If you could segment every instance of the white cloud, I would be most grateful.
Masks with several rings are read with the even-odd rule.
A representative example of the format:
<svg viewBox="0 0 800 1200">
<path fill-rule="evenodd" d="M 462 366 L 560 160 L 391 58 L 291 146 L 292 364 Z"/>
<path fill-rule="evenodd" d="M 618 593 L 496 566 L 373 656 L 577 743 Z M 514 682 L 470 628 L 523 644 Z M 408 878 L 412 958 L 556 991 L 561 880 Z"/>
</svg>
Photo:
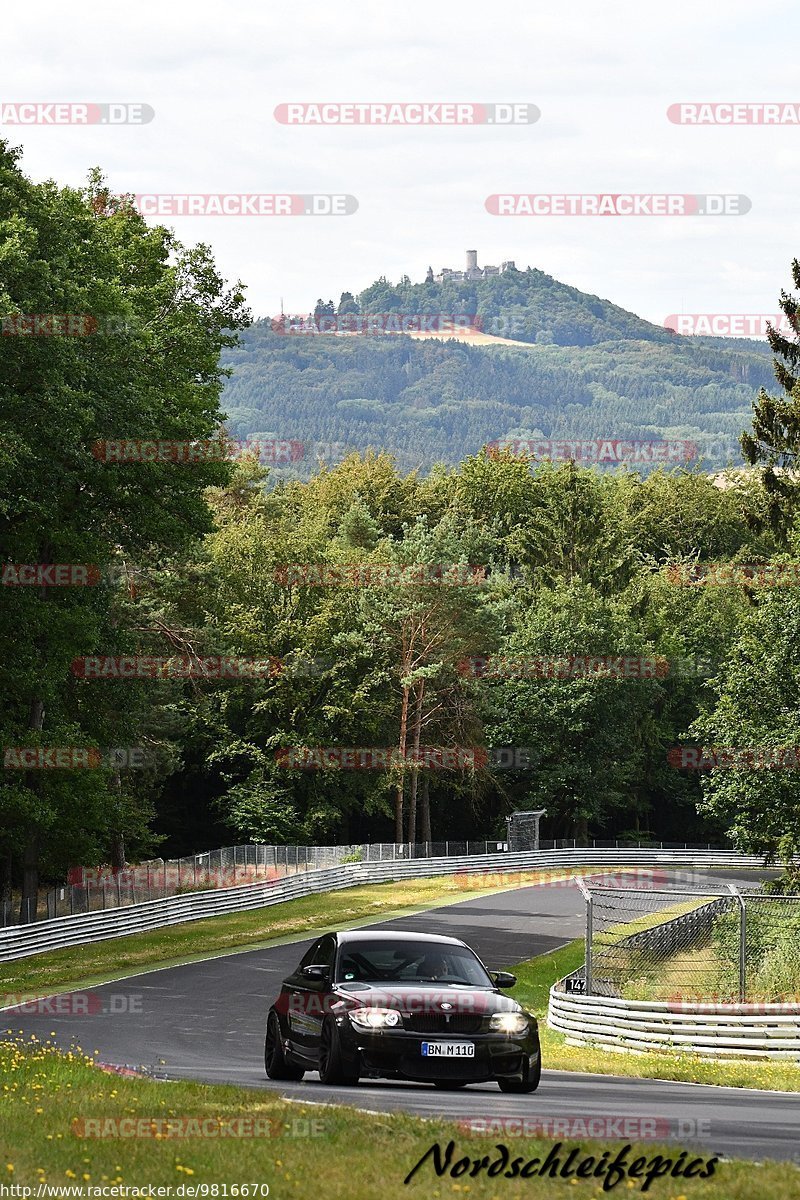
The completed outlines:
<svg viewBox="0 0 800 1200">
<path fill-rule="evenodd" d="M 448 7 L 414 0 L 397 7 L 357 1 L 265 6 L 262 0 L 242 0 L 226 9 L 207 0 L 167 3 L 148 0 L 120 9 L 89 0 L 78 6 L 41 0 L 5 21 L 3 100 L 125 100 L 152 103 L 157 119 L 145 127 L 6 128 L 3 135 L 25 147 L 24 167 L 31 175 L 78 183 L 92 164 L 103 165 L 115 189 L 150 192 L 239 191 L 347 192 L 359 196 L 359 213 L 346 219 L 176 218 L 174 224 L 184 241 L 210 240 L 225 274 L 246 280 L 255 311 L 304 310 L 318 297 L 359 289 L 379 275 L 420 277 L 427 266 L 460 265 L 465 247 L 478 248 L 480 261 L 528 263 L 658 321 L 680 302 L 687 311 L 772 311 L 799 243 L 793 183 L 800 129 L 786 128 L 685 128 L 668 123 L 665 108 L 679 99 L 792 100 L 790 76 L 778 70 L 794 10 L 788 3 L 730 1 L 724 11 L 685 0 L 661 8 L 627 0 L 545 6 L 519 0 L 499 7 L 467 0 Z M 539 105 L 543 119 L 532 127 L 455 129 L 295 128 L 276 124 L 272 109 L 283 100 L 524 100 Z M 735 192 L 751 196 L 754 209 L 741 218 L 493 218 L 482 207 L 488 193 L 504 191 Z"/>
</svg>

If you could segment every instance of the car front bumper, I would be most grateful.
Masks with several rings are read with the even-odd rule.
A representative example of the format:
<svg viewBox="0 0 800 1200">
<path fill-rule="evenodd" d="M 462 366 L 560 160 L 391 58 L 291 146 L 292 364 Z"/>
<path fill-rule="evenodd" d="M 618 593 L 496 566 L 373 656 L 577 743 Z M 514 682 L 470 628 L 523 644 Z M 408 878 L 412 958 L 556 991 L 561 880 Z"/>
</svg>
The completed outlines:
<svg viewBox="0 0 800 1200">
<path fill-rule="evenodd" d="M 365 1032 L 358 1031 L 346 1017 L 340 1026 L 343 1051 L 352 1059 L 357 1059 L 362 1073 L 404 1078 L 417 1081 L 460 1080 L 477 1082 L 501 1078 L 518 1079 L 530 1068 L 534 1068 L 540 1055 L 538 1032 L 530 1031 L 522 1037 L 490 1033 L 450 1037 L 445 1034 L 422 1034 L 400 1029 Z M 472 1043 L 475 1049 L 473 1057 L 428 1057 L 422 1053 L 422 1042 L 457 1042 Z"/>
</svg>

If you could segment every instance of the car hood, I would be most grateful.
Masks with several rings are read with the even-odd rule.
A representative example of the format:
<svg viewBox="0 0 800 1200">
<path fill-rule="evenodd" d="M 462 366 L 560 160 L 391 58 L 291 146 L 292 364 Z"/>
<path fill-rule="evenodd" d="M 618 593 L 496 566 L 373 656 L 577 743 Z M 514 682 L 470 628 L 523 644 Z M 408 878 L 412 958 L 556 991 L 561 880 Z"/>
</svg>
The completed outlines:
<svg viewBox="0 0 800 1200">
<path fill-rule="evenodd" d="M 368 984 L 361 982 L 337 984 L 335 990 L 342 999 L 348 1002 L 348 1006 L 362 1006 L 394 1008 L 404 1013 L 469 1013 L 480 1015 L 520 1010 L 520 1004 L 511 998 L 489 988 L 449 987 L 432 984 Z"/>
</svg>

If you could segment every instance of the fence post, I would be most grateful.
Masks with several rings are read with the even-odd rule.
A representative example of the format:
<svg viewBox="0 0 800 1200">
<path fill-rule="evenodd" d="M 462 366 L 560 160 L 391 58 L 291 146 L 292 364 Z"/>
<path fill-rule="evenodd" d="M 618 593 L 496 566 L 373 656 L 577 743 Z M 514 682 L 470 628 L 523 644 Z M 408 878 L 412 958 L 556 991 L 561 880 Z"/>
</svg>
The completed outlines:
<svg viewBox="0 0 800 1200">
<path fill-rule="evenodd" d="M 586 907 L 585 953 L 584 995 L 592 995 L 592 952 L 593 930 L 593 899 L 591 893 L 581 878 L 576 876 L 575 881 L 585 899 Z"/>
<path fill-rule="evenodd" d="M 739 1003 L 746 1003 L 746 911 L 744 898 L 736 887 L 730 883 L 726 885 L 737 900 L 740 914 L 739 929 Z"/>
</svg>

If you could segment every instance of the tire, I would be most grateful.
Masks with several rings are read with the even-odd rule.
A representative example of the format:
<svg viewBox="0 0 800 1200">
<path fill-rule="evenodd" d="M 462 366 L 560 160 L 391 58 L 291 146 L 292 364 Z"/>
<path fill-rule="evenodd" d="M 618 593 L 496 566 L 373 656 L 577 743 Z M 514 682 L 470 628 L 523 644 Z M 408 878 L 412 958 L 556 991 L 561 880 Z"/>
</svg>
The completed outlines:
<svg viewBox="0 0 800 1200">
<path fill-rule="evenodd" d="M 443 1090 L 456 1090 L 465 1087 L 471 1081 L 449 1080 L 433 1080 L 434 1087 Z"/>
<path fill-rule="evenodd" d="M 497 1082 L 500 1089 L 503 1093 L 520 1094 L 531 1093 L 539 1087 L 541 1076 L 541 1055 L 538 1056 L 536 1064 L 532 1069 L 527 1065 L 522 1079 L 510 1079 L 498 1078 Z"/>
<path fill-rule="evenodd" d="M 318 1070 L 321 1082 L 326 1085 L 356 1085 L 359 1080 L 358 1062 L 348 1060 L 344 1054 L 338 1029 L 333 1017 L 327 1017 L 323 1023 L 320 1039 Z"/>
<path fill-rule="evenodd" d="M 303 1079 L 305 1073 L 304 1069 L 287 1061 L 283 1048 L 279 1021 L 276 1013 L 271 1011 L 268 1018 L 265 1042 L 265 1070 L 269 1079 L 284 1081 L 299 1081 Z"/>
</svg>

